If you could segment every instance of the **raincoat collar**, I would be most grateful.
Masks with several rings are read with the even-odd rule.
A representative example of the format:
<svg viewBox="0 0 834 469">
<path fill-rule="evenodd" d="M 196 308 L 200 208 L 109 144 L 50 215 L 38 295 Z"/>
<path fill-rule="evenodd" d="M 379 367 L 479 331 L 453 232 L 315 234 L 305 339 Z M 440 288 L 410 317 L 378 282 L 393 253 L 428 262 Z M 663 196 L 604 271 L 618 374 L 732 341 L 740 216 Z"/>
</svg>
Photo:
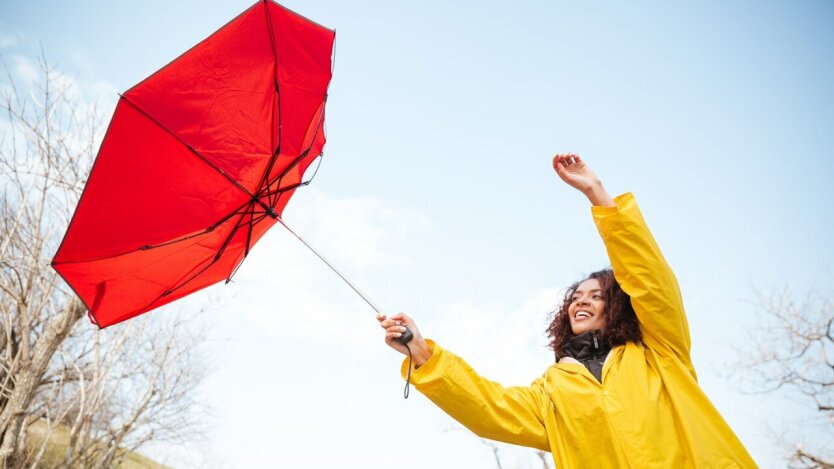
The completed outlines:
<svg viewBox="0 0 834 469">
<path fill-rule="evenodd" d="M 605 360 L 611 349 L 602 339 L 602 333 L 598 330 L 594 330 L 571 337 L 563 347 L 563 355 L 558 357 L 560 362 L 565 358 L 572 358 L 585 366 L 601 384 L 602 378 L 602 371 Z"/>
</svg>

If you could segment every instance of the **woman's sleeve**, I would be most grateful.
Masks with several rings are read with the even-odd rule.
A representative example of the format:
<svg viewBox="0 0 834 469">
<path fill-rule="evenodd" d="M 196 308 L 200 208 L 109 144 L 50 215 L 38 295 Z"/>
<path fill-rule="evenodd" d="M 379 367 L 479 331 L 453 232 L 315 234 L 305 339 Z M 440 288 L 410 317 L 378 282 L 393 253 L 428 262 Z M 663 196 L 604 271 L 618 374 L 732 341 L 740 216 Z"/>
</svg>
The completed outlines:
<svg viewBox="0 0 834 469">
<path fill-rule="evenodd" d="M 543 420 L 543 410 L 548 408 L 541 379 L 536 380 L 528 387 L 506 387 L 481 377 L 461 358 L 428 340 L 429 345 L 433 350 L 431 358 L 419 368 L 412 371 L 411 381 L 418 390 L 454 419 L 481 437 L 540 449 L 546 451 L 550 450 Z M 406 373 L 408 365 L 405 359 L 402 369 L 403 377 Z"/>
<path fill-rule="evenodd" d="M 640 325 L 644 343 L 661 355 L 677 357 L 695 374 L 691 364 L 690 351 L 691 346 L 689 330 L 678 283 L 649 230 L 632 194 L 627 193 L 615 198 L 616 207 L 592 206 L 592 213 L 599 232 L 605 244 L 615 277 L 623 289 L 630 297 Z"/>
</svg>

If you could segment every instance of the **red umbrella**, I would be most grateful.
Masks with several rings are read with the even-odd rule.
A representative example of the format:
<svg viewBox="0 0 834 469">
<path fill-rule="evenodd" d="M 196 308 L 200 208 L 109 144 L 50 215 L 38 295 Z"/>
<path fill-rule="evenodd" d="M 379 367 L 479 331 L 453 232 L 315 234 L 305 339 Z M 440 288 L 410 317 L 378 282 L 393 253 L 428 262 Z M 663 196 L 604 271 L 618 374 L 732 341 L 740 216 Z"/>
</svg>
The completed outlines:
<svg viewBox="0 0 834 469">
<path fill-rule="evenodd" d="M 253 5 L 238 17 L 121 96 L 85 188 L 67 232 L 52 264 L 88 307 L 92 321 L 102 328 L 129 319 L 222 280 L 228 280 L 249 252 L 250 248 L 279 218 L 295 189 L 307 183 L 303 175 L 325 146 L 324 109 L 331 75 L 334 32 L 268 0 Z"/>
</svg>

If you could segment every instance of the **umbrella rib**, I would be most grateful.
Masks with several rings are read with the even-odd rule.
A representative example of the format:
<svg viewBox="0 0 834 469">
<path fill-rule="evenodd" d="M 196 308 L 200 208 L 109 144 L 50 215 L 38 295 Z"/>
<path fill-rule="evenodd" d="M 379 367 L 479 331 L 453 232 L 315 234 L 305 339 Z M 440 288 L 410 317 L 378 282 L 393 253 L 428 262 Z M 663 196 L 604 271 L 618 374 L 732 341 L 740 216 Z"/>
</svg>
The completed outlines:
<svg viewBox="0 0 834 469">
<path fill-rule="evenodd" d="M 252 231 L 255 224 L 266 218 L 266 214 L 259 216 L 257 221 L 255 221 L 254 216 L 255 213 L 253 205 L 253 209 L 250 213 L 250 218 L 245 249 L 243 258 L 240 263 L 236 266 L 232 272 L 227 278 L 225 282 L 226 284 L 230 283 L 232 278 L 237 272 L 250 252 Z"/>
<path fill-rule="evenodd" d="M 140 107 L 125 96 L 121 94 L 119 98 L 123 100 L 142 114 L 164 131 L 170 135 L 188 149 L 192 153 L 216 171 L 232 184 L 254 200 L 255 196 L 239 183 L 226 173 L 223 169 L 218 167 L 199 152 L 191 145 L 186 142 L 180 137 L 173 132 Z"/>
<path fill-rule="evenodd" d="M 259 192 L 264 185 L 264 182 L 266 182 L 267 194 L 271 189 L 271 182 L 268 178 L 268 176 L 274 166 L 275 163 L 280 152 L 280 141 L 279 146 L 275 151 L 265 172 L 260 181 L 258 185 L 258 190 Z M 268 200 L 270 206 L 274 205 L 272 199 Z"/>
<path fill-rule="evenodd" d="M 279 186 L 282 178 L 307 156 L 312 148 L 312 142 L 311 145 L 306 149 L 287 166 L 281 173 L 271 180 L 267 179 L 265 187 L 263 183 L 259 184 L 259 188 L 257 192 L 259 198 L 266 194 L 268 198 L 270 206 L 274 206 L 278 198 L 272 199 L 271 195 L 279 195 L 285 191 L 309 184 L 312 178 L 308 181 L 294 184 L 285 188 L 279 188 L 273 192 L 271 188 L 273 183 Z M 268 173 L 265 173 L 265 177 L 268 177 Z"/>
<path fill-rule="evenodd" d="M 269 187 L 268 176 L 272 169 L 279 155 L 282 141 L 282 121 L 280 85 L 278 78 L 278 56 L 275 41 L 275 37 L 271 19 L 269 4 L 269 0 L 264 0 L 265 17 L 270 40 L 270 44 L 273 55 L 273 76 L 275 91 L 275 106 L 273 106 L 271 133 L 274 151 L 266 170 L 257 186 L 256 192 L 260 190 L 265 181 Z M 274 140 L 275 136 L 272 130 L 276 128 L 276 107 L 277 109 L 277 146 Z M 269 206 L 273 205 L 271 200 Z"/>
<path fill-rule="evenodd" d="M 196 278 L 202 273 L 219 260 L 227 247 L 231 239 L 240 227 L 247 226 L 247 222 L 242 224 L 237 224 L 215 257 L 210 263 L 190 277 L 182 282 L 161 294 L 161 297 L 167 296 Z M 244 259 L 248 256 L 250 246 L 252 227 L 270 215 L 265 212 L 255 212 L 255 203 L 252 203 L 252 210 L 242 213 L 242 217 L 248 214 L 250 215 L 249 232 L 247 238 L 247 244 Z M 230 283 L 232 278 L 242 265 L 243 261 L 238 265 L 225 281 L 226 284 Z M 262 213 L 256 220 L 254 216 L 255 213 Z"/>
<path fill-rule="evenodd" d="M 248 199 L 245 203 L 230 213 L 201 232 L 193 234 L 177 239 L 157 244 L 152 244 L 144 245 L 138 248 L 125 252 L 99 257 L 88 258 L 57 262 L 53 261 L 52 265 L 72 264 L 97 261 L 127 255 L 139 250 L 147 250 L 172 244 L 188 240 L 211 232 L 237 214 L 247 205 L 253 203 Z"/>
<path fill-rule="evenodd" d="M 323 153 L 318 156 L 319 163 L 310 179 L 281 188 L 274 191 L 270 189 L 271 185 L 267 185 L 266 188 L 258 193 L 258 197 L 262 197 L 267 196 L 272 201 L 272 196 L 277 196 L 271 204 L 273 207 L 283 193 L 300 187 L 309 185 L 312 181 L 320 168 Z"/>
<path fill-rule="evenodd" d="M 145 245 L 138 249 L 142 250 L 146 250 L 164 246 L 176 243 L 183 241 L 212 232 L 218 227 L 230 219 L 237 214 L 252 201 L 248 199 L 245 203 L 227 215 L 211 225 L 202 232 L 193 234 L 182 238 L 172 240 L 157 244 Z"/>
<path fill-rule="evenodd" d="M 250 216 L 249 221 L 247 234 L 247 238 L 244 253 L 244 260 L 248 256 L 250 249 L 251 243 L 252 233 L 254 222 L 254 210 L 248 215 Z M 253 208 L 254 209 L 254 205 Z"/>
<path fill-rule="evenodd" d="M 183 281 L 179 284 L 163 292 L 159 298 L 167 296 L 188 283 L 192 280 L 196 278 L 210 267 L 217 261 L 214 259 L 187 279 Z"/>
<path fill-rule="evenodd" d="M 324 117 L 324 112 L 322 112 L 314 134 L 308 147 L 303 151 L 278 175 L 270 181 L 269 174 L 275 161 L 279 153 L 278 149 L 273 156 L 273 160 L 262 177 L 257 189 L 256 193 L 262 192 L 263 186 L 266 185 L 267 193 L 271 193 L 271 186 L 273 182 L 277 182 L 280 186 L 280 180 L 310 153 L 321 128 Z M 269 205 L 274 206 L 277 200 L 269 199 Z M 327 98 L 327 93 L 326 91 L 322 101 L 326 104 Z M 280 98 L 279 101 L 279 113 L 280 111 Z M 279 129 L 280 131 L 280 122 Z"/>
<path fill-rule="evenodd" d="M 250 211 L 248 210 L 240 214 L 240 218 L 225 240 L 215 256 L 213 263 L 214 262 L 218 261 L 224 252 L 231 240 L 237 232 L 242 226 L 241 222 Z M 254 210 L 254 199 L 250 202 L 251 204 L 250 210 Z"/>
<path fill-rule="evenodd" d="M 303 181 L 283 188 L 279 188 L 274 191 L 267 191 L 265 190 L 260 193 L 259 192 L 259 196 L 264 196 L 271 197 L 277 195 L 279 196 L 285 192 L 293 190 L 299 187 L 308 185 L 311 181 Z"/>
<path fill-rule="evenodd" d="M 247 250 L 244 255 L 244 259 L 238 264 L 230 275 L 226 278 L 225 284 L 230 283 L 242 265 L 244 260 L 248 255 L 249 243 L 251 238 L 247 238 Z M 253 226 L 261 221 L 266 218 L 268 214 L 261 212 L 263 215 L 258 216 L 256 220 L 254 218 L 254 210 L 252 213 L 252 221 L 250 225 L 250 229 L 249 236 L 251 236 L 251 230 Z"/>
<path fill-rule="evenodd" d="M 251 206 L 250 209 L 240 214 L 241 218 L 235 225 L 212 260 L 208 264 L 185 280 L 180 282 L 175 286 L 163 292 L 160 297 L 168 296 L 176 290 L 182 287 L 191 281 L 196 278 L 219 260 L 228 246 L 231 240 L 237 232 L 243 226 L 240 222 L 247 214 L 254 213 L 255 202 L 256 198 L 246 203 Z"/>
</svg>

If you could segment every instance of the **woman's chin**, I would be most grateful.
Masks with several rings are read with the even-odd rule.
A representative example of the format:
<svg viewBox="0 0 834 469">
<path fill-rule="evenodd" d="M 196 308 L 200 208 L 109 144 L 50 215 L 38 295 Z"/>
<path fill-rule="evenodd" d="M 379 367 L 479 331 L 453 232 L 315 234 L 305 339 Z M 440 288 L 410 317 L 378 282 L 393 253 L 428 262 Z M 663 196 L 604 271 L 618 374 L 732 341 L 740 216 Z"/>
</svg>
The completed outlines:
<svg viewBox="0 0 834 469">
<path fill-rule="evenodd" d="M 589 322 L 587 324 L 583 321 L 571 326 L 573 336 L 584 334 L 583 333 L 599 329 L 601 330 L 601 327 L 595 327 L 596 325 Z"/>
<path fill-rule="evenodd" d="M 579 326 L 581 327 L 572 327 L 572 333 L 575 337 L 576 336 L 580 335 L 592 329 L 587 327 L 583 327 Z"/>
</svg>

